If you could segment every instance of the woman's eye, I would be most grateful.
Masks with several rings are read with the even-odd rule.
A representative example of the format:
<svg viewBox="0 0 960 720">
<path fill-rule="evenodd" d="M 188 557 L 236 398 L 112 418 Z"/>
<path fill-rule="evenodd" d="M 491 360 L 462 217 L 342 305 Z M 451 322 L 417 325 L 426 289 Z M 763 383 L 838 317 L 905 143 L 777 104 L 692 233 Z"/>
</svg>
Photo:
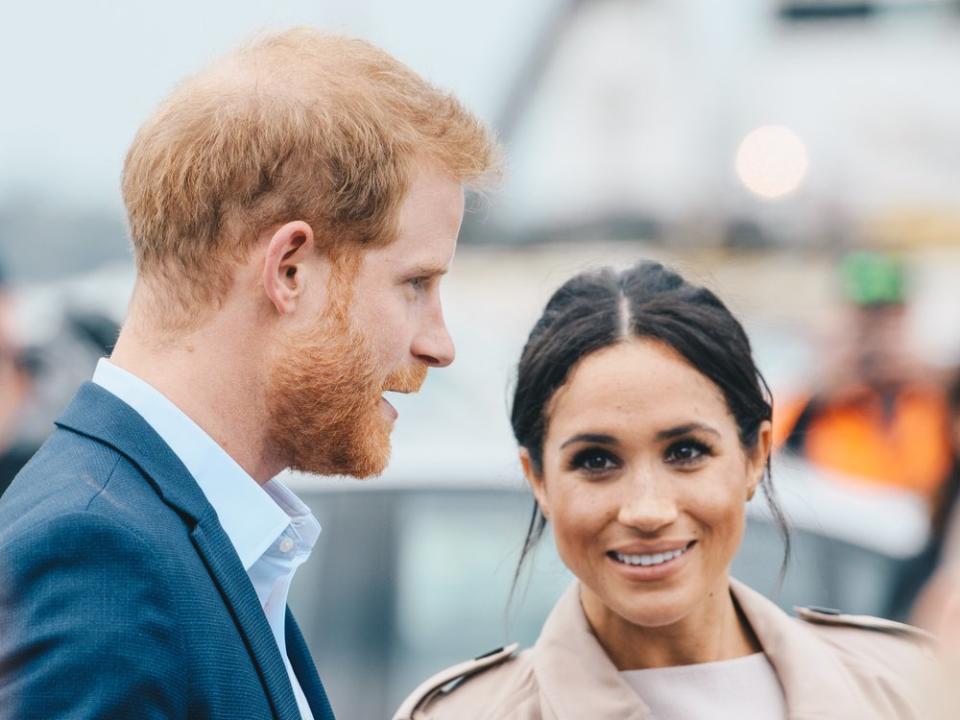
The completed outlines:
<svg viewBox="0 0 960 720">
<path fill-rule="evenodd" d="M 692 440 L 683 440 L 673 444 L 667 449 L 665 461 L 672 463 L 681 464 L 691 463 L 696 461 L 705 456 L 710 454 L 710 448 L 701 442 Z"/>
<path fill-rule="evenodd" d="M 590 449 L 581 452 L 575 455 L 571 464 L 574 469 L 581 469 L 590 472 L 602 472 L 619 467 L 619 463 L 616 457 L 607 451 L 596 449 Z"/>
</svg>

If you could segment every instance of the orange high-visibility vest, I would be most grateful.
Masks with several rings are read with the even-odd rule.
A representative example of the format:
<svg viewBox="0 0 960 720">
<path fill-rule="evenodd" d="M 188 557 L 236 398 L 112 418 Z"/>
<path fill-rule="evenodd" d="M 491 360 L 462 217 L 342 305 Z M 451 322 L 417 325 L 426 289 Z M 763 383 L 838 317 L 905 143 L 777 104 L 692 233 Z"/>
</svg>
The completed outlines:
<svg viewBox="0 0 960 720">
<path fill-rule="evenodd" d="M 792 400 L 775 408 L 774 441 L 776 447 L 795 451 L 810 461 L 841 473 L 885 485 L 913 491 L 931 500 L 950 469 L 952 455 L 948 434 L 948 411 L 943 391 L 936 386 L 910 385 L 902 388 L 893 398 L 888 409 L 878 393 L 866 387 L 854 388 L 835 397 L 816 396 Z"/>
</svg>

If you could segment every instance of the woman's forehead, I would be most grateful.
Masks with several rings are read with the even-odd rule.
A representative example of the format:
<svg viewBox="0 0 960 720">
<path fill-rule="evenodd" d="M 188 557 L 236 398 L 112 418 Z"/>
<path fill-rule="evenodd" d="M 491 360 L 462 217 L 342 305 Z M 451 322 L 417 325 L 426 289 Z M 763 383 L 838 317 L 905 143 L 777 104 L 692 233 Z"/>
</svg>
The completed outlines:
<svg viewBox="0 0 960 720">
<path fill-rule="evenodd" d="M 646 339 L 635 339 L 613 345 L 584 357 L 572 370 L 566 382 L 555 394 L 551 401 L 548 415 L 552 427 L 595 422 L 628 423 L 634 426 L 689 422 L 703 416 L 730 416 L 725 399 L 719 388 L 671 347 L 659 341 Z"/>
</svg>

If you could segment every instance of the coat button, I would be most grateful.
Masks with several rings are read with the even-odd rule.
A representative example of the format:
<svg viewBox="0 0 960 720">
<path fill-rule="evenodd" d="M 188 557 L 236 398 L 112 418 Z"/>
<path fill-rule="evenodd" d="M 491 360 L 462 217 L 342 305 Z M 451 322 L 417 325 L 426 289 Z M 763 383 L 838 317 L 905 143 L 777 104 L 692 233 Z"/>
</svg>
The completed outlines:
<svg viewBox="0 0 960 720">
<path fill-rule="evenodd" d="M 287 537 L 281 539 L 279 546 L 279 550 L 283 553 L 287 553 L 291 551 L 294 545 L 294 541 Z"/>
</svg>

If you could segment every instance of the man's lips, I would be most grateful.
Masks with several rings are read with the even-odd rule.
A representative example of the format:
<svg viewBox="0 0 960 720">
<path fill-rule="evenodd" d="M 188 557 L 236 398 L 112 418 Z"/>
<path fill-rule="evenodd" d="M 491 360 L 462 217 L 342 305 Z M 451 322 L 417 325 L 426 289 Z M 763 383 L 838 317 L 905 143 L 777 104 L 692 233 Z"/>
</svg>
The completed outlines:
<svg viewBox="0 0 960 720">
<path fill-rule="evenodd" d="M 395 407 L 385 398 L 381 396 L 381 408 L 383 408 L 388 416 L 395 420 L 398 418 L 398 413 Z"/>
<path fill-rule="evenodd" d="M 385 396 L 381 396 L 381 407 L 383 407 L 386 413 L 393 419 L 397 419 L 399 414 L 395 407 Z M 416 392 L 416 390 L 411 390 L 391 388 L 385 388 L 384 393 L 409 394 L 412 392 Z"/>
<path fill-rule="evenodd" d="M 410 394 L 418 392 L 426 379 L 426 367 L 416 371 L 408 371 L 395 373 L 388 377 L 383 388 L 383 393 Z M 399 414 L 396 409 L 385 396 L 381 396 L 381 407 L 386 415 L 392 420 L 396 420 Z"/>
</svg>

